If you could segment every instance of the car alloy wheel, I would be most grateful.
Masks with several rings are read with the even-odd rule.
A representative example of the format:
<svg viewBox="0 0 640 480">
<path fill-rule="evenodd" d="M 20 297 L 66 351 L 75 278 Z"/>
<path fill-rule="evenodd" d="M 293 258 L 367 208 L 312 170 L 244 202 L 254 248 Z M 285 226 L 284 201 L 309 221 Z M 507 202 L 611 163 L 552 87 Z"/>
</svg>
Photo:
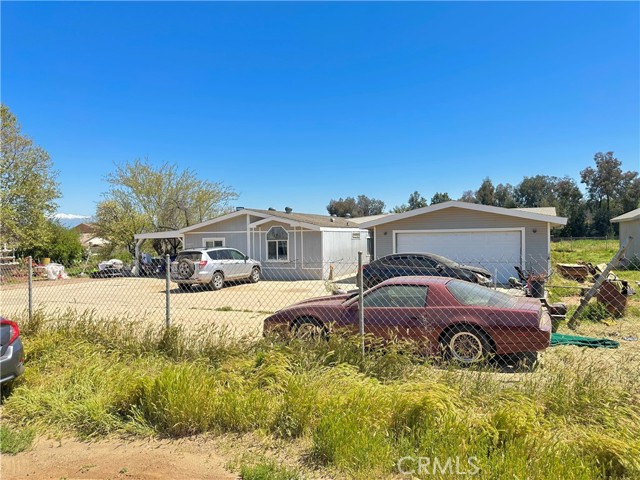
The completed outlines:
<svg viewBox="0 0 640 480">
<path fill-rule="evenodd" d="M 250 281 L 253 283 L 257 283 L 260 279 L 260 271 L 258 268 L 254 267 L 252 270 L 250 277 Z"/>
<path fill-rule="evenodd" d="M 214 290 L 220 290 L 223 286 L 224 282 L 224 278 L 222 274 L 219 272 L 215 272 L 211 281 L 211 288 Z"/>
<path fill-rule="evenodd" d="M 459 331 L 451 336 L 448 343 L 449 351 L 453 359 L 464 364 L 471 364 L 476 363 L 483 359 L 486 353 L 483 340 L 479 335 L 474 332 L 466 331 Z"/>
</svg>

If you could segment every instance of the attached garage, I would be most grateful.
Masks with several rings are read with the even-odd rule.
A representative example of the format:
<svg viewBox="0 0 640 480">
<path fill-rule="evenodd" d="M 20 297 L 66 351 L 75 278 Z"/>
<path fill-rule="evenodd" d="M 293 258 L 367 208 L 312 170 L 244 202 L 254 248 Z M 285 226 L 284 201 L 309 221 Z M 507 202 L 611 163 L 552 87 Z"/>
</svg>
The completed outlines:
<svg viewBox="0 0 640 480">
<path fill-rule="evenodd" d="M 395 232 L 396 248 L 396 253 L 427 252 L 444 256 L 463 264 L 477 266 L 487 269 L 495 276 L 497 275 L 498 282 L 506 282 L 509 276 L 514 276 L 514 265 L 523 266 L 524 236 L 524 229 L 510 230 L 498 230 L 468 231 L 463 230 L 441 231 Z"/>
<path fill-rule="evenodd" d="M 374 247 L 374 257 L 378 258 L 393 253 L 429 253 L 441 255 L 461 263 L 482 267 L 490 271 L 500 283 L 506 283 L 508 278 L 516 275 L 514 265 L 533 272 L 544 272 L 550 269 L 550 230 L 552 226 L 566 224 L 566 218 L 556 217 L 554 208 L 532 209 L 510 209 L 452 201 L 393 215 L 363 223 L 362 227 L 373 229 Z"/>
</svg>

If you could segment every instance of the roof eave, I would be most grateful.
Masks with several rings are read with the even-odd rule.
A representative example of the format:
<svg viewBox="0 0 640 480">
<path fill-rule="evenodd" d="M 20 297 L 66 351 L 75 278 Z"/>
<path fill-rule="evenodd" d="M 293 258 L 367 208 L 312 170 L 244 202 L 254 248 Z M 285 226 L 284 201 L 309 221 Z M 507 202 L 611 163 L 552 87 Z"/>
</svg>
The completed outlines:
<svg viewBox="0 0 640 480">
<path fill-rule="evenodd" d="M 621 223 L 635 221 L 640 219 L 640 215 L 637 215 L 637 216 L 626 218 L 617 218 L 617 217 L 610 220 L 611 223 Z"/>
<path fill-rule="evenodd" d="M 153 232 L 146 233 L 134 234 L 134 239 L 138 240 L 143 239 L 156 239 L 179 238 L 184 238 L 180 230 L 175 231 Z"/>
<path fill-rule="evenodd" d="M 537 213 L 507 209 L 500 207 L 489 206 L 456 201 L 451 201 L 425 207 L 398 214 L 393 215 L 380 219 L 361 223 L 360 226 L 364 228 L 369 228 L 415 216 L 430 213 L 449 208 L 460 208 L 473 211 L 479 211 L 538 221 L 561 226 L 566 225 L 568 219 L 564 217 L 551 216 Z"/>
<path fill-rule="evenodd" d="M 265 214 L 248 209 L 242 209 L 219 216 L 201 223 L 189 226 L 179 230 L 182 233 L 187 233 L 200 228 L 204 227 L 227 220 L 240 216 L 249 214 L 261 217 L 266 218 Z"/>
</svg>

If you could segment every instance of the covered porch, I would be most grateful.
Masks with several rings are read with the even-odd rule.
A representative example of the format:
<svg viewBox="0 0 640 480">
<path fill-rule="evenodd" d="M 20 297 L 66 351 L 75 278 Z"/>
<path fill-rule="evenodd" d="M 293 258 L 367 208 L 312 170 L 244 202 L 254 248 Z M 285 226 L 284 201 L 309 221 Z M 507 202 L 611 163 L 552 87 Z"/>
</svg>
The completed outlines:
<svg viewBox="0 0 640 480">
<path fill-rule="evenodd" d="M 135 242 L 135 250 L 134 269 L 132 273 L 136 276 L 140 276 L 141 268 L 141 256 L 140 249 L 143 243 L 148 240 L 165 240 L 171 245 L 173 250 L 177 251 L 180 247 L 184 245 L 184 235 L 179 231 L 167 231 L 165 232 L 158 232 L 135 234 L 134 236 Z"/>
</svg>

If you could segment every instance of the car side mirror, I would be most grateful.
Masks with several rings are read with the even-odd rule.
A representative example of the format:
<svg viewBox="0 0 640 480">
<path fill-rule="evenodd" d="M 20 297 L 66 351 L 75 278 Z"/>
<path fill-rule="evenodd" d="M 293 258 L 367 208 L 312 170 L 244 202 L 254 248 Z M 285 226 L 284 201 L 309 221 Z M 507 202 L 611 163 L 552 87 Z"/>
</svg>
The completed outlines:
<svg viewBox="0 0 640 480">
<path fill-rule="evenodd" d="M 249 258 L 249 256 L 248 255 L 244 255 L 244 261 L 246 262 Z"/>
</svg>

